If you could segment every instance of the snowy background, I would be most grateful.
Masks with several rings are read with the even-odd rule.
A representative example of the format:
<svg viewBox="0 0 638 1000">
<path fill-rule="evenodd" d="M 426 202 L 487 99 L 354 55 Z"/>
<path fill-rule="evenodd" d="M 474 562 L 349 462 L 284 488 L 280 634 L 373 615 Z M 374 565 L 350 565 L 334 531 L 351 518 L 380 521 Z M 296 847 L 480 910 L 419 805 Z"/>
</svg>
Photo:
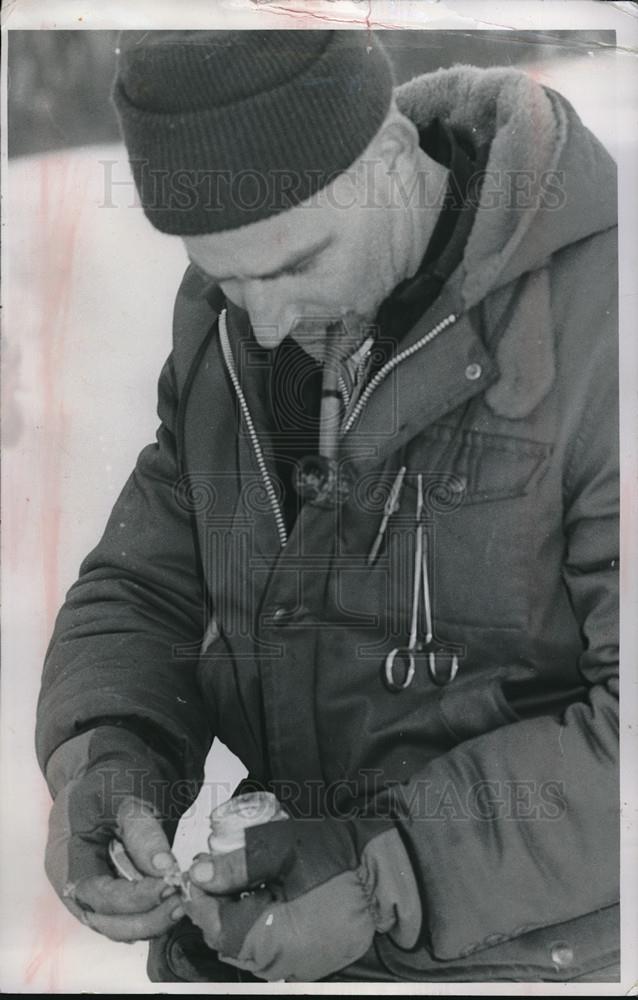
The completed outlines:
<svg viewBox="0 0 638 1000">
<path fill-rule="evenodd" d="M 170 347 L 172 303 L 186 261 L 181 241 L 155 233 L 136 206 L 124 151 L 119 142 L 107 96 L 113 64 L 114 32 L 11 32 L 9 51 L 9 166 L 5 188 L 3 403 L 4 603 L 2 733 L 2 911 L 0 915 L 2 987 L 22 992 L 151 991 L 144 970 L 147 946 L 143 943 L 125 947 L 99 937 L 70 918 L 47 884 L 42 867 L 49 799 L 33 753 L 34 715 L 43 657 L 56 613 L 85 553 L 93 546 L 141 447 L 155 436 L 155 382 Z M 618 158 L 633 129 L 632 87 L 626 85 L 627 60 L 608 33 L 555 33 L 533 38 L 511 33 L 428 32 L 420 53 L 414 42 L 390 33 L 399 79 L 458 61 L 483 65 L 518 64 L 540 81 L 568 96 L 586 123 Z M 205 842 L 210 793 L 206 803 L 190 811 L 178 833 L 177 852 L 185 864 Z M 245 772 L 224 747 L 217 744 L 210 755 L 207 779 L 222 799 Z M 105 207 L 105 168 L 125 184 L 114 187 Z"/>
</svg>

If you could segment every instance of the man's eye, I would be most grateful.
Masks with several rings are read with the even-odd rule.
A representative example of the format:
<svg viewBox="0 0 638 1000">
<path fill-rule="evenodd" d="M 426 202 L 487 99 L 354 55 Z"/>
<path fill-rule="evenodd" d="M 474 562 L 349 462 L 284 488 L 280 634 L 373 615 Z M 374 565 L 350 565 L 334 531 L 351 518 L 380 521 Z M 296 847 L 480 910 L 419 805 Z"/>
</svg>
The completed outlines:
<svg viewBox="0 0 638 1000">
<path fill-rule="evenodd" d="M 286 277 L 302 275 L 312 270 L 315 264 L 315 258 L 311 258 L 307 260 L 292 266 L 272 277 L 264 277 L 262 281 L 269 281 L 276 280 L 281 277 Z"/>
<path fill-rule="evenodd" d="M 310 259 L 306 261 L 292 267 L 291 267 L 287 273 L 291 275 L 296 275 L 303 274 L 311 270 L 314 265 L 314 259 Z"/>
</svg>

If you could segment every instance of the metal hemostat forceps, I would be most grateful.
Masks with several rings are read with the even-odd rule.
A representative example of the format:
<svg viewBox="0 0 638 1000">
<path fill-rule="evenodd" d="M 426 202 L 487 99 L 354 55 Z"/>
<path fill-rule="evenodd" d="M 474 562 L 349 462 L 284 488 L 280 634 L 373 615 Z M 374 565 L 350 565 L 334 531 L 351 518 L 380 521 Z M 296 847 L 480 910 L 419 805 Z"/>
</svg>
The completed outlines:
<svg viewBox="0 0 638 1000">
<path fill-rule="evenodd" d="M 417 654 L 427 655 L 428 670 L 433 681 L 439 685 L 449 683 L 458 673 L 458 656 L 453 652 L 450 669 L 446 676 L 441 677 L 437 670 L 436 652 L 433 647 L 433 631 L 428 570 L 428 561 L 423 522 L 423 475 L 417 474 L 417 496 L 413 584 L 410 631 L 407 646 L 393 648 L 386 658 L 384 667 L 385 681 L 389 689 L 395 693 L 410 687 L 415 675 Z M 421 602 L 425 621 L 425 637 L 419 641 L 418 634 Z M 403 663 L 404 675 L 402 680 L 395 679 L 395 667 L 397 660 Z"/>
</svg>

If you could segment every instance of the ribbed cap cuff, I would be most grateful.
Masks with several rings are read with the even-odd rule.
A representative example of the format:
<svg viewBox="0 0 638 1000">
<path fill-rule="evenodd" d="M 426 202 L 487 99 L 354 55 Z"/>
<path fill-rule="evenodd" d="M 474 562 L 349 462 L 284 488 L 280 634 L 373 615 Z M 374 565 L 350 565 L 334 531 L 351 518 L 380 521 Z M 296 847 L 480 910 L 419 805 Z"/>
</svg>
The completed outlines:
<svg viewBox="0 0 638 1000">
<path fill-rule="evenodd" d="M 260 72 L 269 85 L 255 93 L 245 84 L 251 56 L 251 44 L 226 45 L 220 58 L 218 37 L 207 62 L 205 40 L 187 42 L 165 37 L 184 33 L 161 32 L 163 39 L 122 48 L 113 94 L 136 185 L 145 213 L 155 228 L 170 234 L 193 235 L 233 229 L 272 216 L 304 201 L 350 167 L 366 148 L 384 121 L 392 100 L 393 76 L 387 56 L 375 37 L 364 31 L 276 32 L 294 48 L 294 60 L 283 46 L 255 50 L 252 59 L 260 61 Z M 310 57 L 299 60 L 300 35 L 312 36 Z M 166 76 L 175 80 L 175 98 L 167 100 Z M 238 99 L 234 99 L 228 73 L 236 73 Z M 198 107 L 193 95 L 205 96 L 207 107 Z M 274 35 L 270 32 L 226 33 L 230 35 Z M 294 71 L 286 76 L 287 58 Z M 273 72 L 263 73 L 269 59 Z M 218 92 L 222 100 L 215 103 L 212 95 Z M 218 91 L 215 86 L 216 74 L 221 78 Z M 179 87 L 185 94 L 180 106 Z"/>
</svg>

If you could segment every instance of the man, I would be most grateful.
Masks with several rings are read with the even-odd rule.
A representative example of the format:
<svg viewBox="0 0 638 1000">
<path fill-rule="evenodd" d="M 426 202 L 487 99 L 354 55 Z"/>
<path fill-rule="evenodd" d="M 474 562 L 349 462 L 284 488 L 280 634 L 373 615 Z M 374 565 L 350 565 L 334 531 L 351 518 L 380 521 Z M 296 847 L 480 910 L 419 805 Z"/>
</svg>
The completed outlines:
<svg viewBox="0 0 638 1000">
<path fill-rule="evenodd" d="M 173 351 L 160 376 L 158 442 L 142 452 L 97 548 L 87 557 L 61 611 L 47 656 L 38 719 L 38 755 L 54 798 L 46 871 L 69 909 L 90 926 L 116 940 L 152 939 L 149 973 L 154 980 L 561 980 L 613 978 L 618 956 L 617 623 L 618 536 L 615 177 L 613 162 L 563 98 L 516 71 L 460 68 L 424 75 L 397 89 L 379 40 L 364 32 L 124 32 L 114 95 L 142 205 L 156 228 L 182 237 L 191 262 L 176 298 Z M 213 737 L 224 741 L 249 769 L 249 787 L 274 791 L 290 819 L 252 827 L 235 852 L 195 858 L 186 892 L 169 848 L 176 821 L 196 795 Z M 142 876 L 135 882 L 117 877 L 107 853 L 116 833 Z"/>
</svg>

